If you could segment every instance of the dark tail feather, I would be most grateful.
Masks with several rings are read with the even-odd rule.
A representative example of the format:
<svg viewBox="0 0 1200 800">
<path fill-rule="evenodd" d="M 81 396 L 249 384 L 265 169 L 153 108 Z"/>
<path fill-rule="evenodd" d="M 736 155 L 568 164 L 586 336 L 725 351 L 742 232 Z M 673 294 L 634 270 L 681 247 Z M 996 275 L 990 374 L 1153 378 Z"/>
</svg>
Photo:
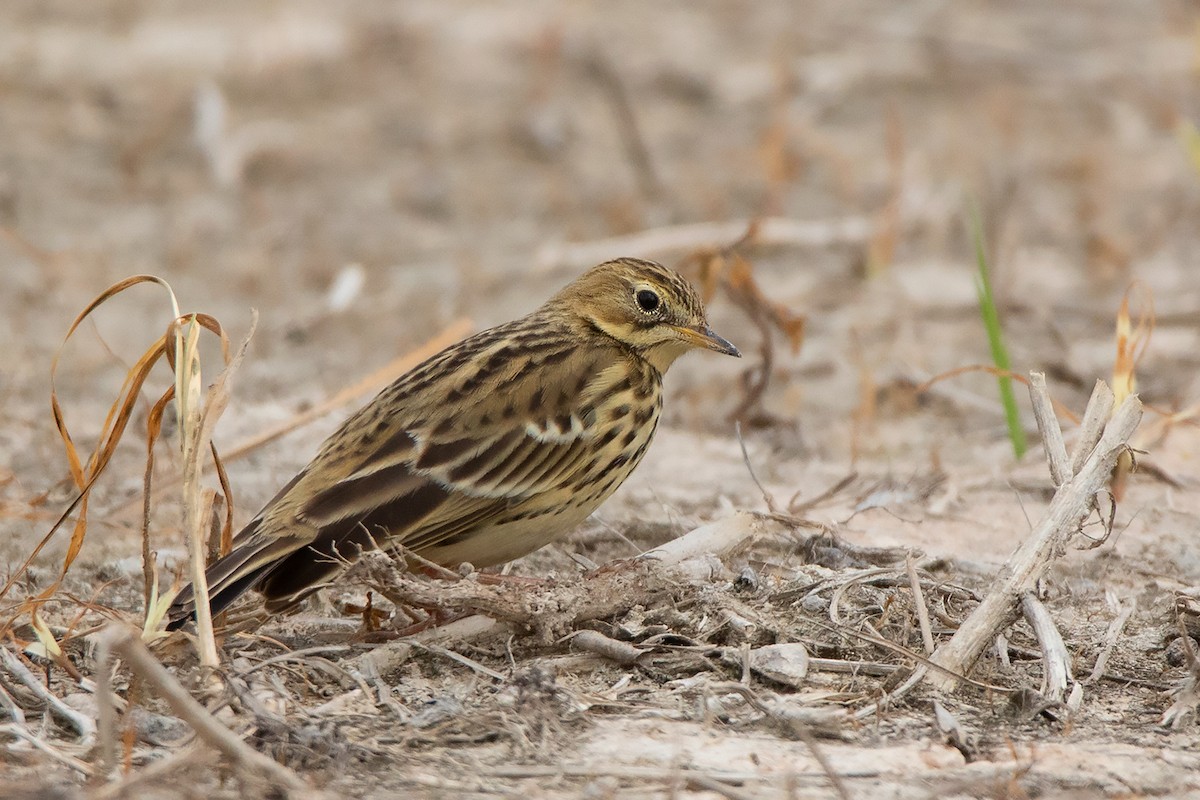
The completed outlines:
<svg viewBox="0 0 1200 800">
<path fill-rule="evenodd" d="M 272 569 L 273 565 L 268 564 L 237 578 L 210 595 L 209 607 L 213 616 L 222 612 L 239 597 L 261 580 Z M 193 587 L 190 583 L 179 594 L 168 612 L 167 631 L 175 631 L 195 618 L 195 601 Z"/>
<path fill-rule="evenodd" d="M 234 539 L 245 541 L 209 567 L 206 573 L 209 590 L 210 609 L 214 615 L 221 612 L 240 596 L 263 580 L 277 564 L 280 557 L 290 551 L 278 552 L 279 541 L 274 548 L 271 543 L 256 542 L 253 537 L 262 519 L 257 517 Z M 195 617 L 195 601 L 194 586 L 189 583 L 177 595 L 168 611 L 167 630 L 176 630 Z"/>
<path fill-rule="evenodd" d="M 265 599 L 267 612 L 278 613 L 289 608 L 324 586 L 329 579 L 344 569 L 347 562 L 356 561 L 361 553 L 376 549 L 376 545 L 364 524 L 348 521 L 336 526 L 331 526 L 314 542 L 293 552 L 277 563 L 269 575 L 265 575 L 259 588 Z"/>
<path fill-rule="evenodd" d="M 392 502 L 371 511 L 364 516 L 336 520 L 322 526 L 313 538 L 289 537 L 255 538 L 262 517 L 258 518 L 236 537 L 234 550 L 209 568 L 210 605 L 215 615 L 248 589 L 257 589 L 264 595 L 268 612 L 275 613 L 287 609 L 322 587 L 325 582 L 364 552 L 375 549 L 376 541 L 370 532 L 396 531 L 424 518 L 447 499 L 449 490 L 430 482 L 404 495 L 404 502 Z M 177 597 L 169 612 L 168 630 L 175 630 L 194 617 L 194 599 L 192 587 L 188 586 Z"/>
<path fill-rule="evenodd" d="M 297 547 L 297 540 L 278 540 L 268 543 L 246 542 L 212 565 L 207 572 L 210 590 L 210 607 L 214 615 L 221 612 L 246 591 L 256 589 L 264 595 L 268 612 L 277 613 L 293 606 L 324 585 L 325 581 L 344 568 L 347 561 L 354 561 L 362 551 L 374 549 L 374 544 L 365 527 L 351 520 L 327 528 L 313 543 Z M 176 630 L 195 617 L 194 588 L 190 583 L 177 596 L 168 613 L 167 630 Z"/>
</svg>

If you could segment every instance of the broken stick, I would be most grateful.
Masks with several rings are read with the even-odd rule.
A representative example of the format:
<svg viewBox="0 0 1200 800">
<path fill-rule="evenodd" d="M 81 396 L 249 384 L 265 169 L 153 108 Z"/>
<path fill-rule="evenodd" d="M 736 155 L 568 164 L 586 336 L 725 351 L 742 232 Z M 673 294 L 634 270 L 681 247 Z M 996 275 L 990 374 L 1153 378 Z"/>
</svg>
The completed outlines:
<svg viewBox="0 0 1200 800">
<path fill-rule="evenodd" d="M 309 785 L 290 769 L 251 747 L 195 700 L 167 669 L 142 643 L 136 630 L 114 622 L 103 634 L 112 653 L 122 658 L 130 670 L 139 676 L 158 692 L 176 714 L 193 728 L 199 738 L 225 756 L 238 771 L 257 775 L 278 789 L 283 796 L 315 798 L 324 796 Z"/>
<path fill-rule="evenodd" d="M 1043 437 L 1053 442 L 1047 448 L 1053 475 L 1066 478 L 1058 488 L 1049 507 L 1036 527 L 1003 567 L 988 594 L 952 637 L 933 654 L 930 661 L 944 670 L 930 671 L 928 679 L 934 687 L 944 691 L 952 690 L 958 683 L 957 675 L 965 675 L 997 635 L 1011 623 L 1025 594 L 1033 591 L 1053 560 L 1095 507 L 1095 498 L 1107 481 L 1118 458 L 1141 420 L 1142 404 L 1136 395 L 1129 395 L 1104 427 L 1096 423 L 1104 419 L 1103 408 L 1112 408 L 1113 394 L 1099 381 L 1089 403 L 1072 462 L 1081 465 L 1068 476 L 1058 421 L 1048 410 L 1051 406 L 1047 397 L 1036 397 L 1035 406 L 1040 431 L 1051 431 Z M 1030 393 L 1046 395 L 1044 376 L 1034 372 Z"/>
</svg>

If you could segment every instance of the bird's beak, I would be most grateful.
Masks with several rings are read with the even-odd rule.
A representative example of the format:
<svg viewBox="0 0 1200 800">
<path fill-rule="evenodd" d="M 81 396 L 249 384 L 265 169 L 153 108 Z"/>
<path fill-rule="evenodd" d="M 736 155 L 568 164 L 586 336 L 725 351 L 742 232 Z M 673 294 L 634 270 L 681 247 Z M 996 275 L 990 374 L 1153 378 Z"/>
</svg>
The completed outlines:
<svg viewBox="0 0 1200 800">
<path fill-rule="evenodd" d="M 694 346 L 737 357 L 741 355 L 737 347 L 727 340 L 714 332 L 704 324 L 696 327 L 686 326 L 679 326 L 675 328 L 684 340 Z"/>
</svg>

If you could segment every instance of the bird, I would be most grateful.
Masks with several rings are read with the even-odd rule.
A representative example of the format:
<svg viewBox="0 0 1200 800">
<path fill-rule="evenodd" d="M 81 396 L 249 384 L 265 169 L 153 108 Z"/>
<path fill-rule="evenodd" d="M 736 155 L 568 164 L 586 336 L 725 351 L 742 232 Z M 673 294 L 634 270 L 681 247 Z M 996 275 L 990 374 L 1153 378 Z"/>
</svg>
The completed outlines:
<svg viewBox="0 0 1200 800">
<path fill-rule="evenodd" d="M 328 437 L 309 464 L 290 480 L 234 538 L 229 552 L 206 569 L 210 610 L 216 615 L 252 588 L 263 595 L 268 613 L 284 612 L 326 584 L 363 551 L 404 549 L 440 566 L 488 568 L 519 558 L 571 532 L 617 489 L 644 457 L 660 419 L 663 375 L 683 353 L 698 349 L 739 357 L 738 348 L 710 328 L 699 292 L 681 274 L 656 262 L 623 257 L 591 267 L 530 314 L 473 335 L 446 348 L 393 381 Z M 196 616 L 194 586 L 183 586 L 167 613 L 168 629 L 178 629 Z"/>
</svg>

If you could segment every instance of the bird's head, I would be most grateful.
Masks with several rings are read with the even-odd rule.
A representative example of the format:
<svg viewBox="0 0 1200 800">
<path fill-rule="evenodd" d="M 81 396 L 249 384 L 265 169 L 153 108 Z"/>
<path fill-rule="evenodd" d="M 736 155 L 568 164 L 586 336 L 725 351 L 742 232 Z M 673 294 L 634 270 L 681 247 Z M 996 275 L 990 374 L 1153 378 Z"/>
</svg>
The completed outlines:
<svg viewBox="0 0 1200 800">
<path fill-rule="evenodd" d="M 665 371 L 676 358 L 691 349 L 705 349 L 737 357 L 741 355 L 734 345 L 710 329 L 699 294 L 691 284 L 675 271 L 654 262 L 625 258 L 603 263 L 589 270 L 561 291 L 550 302 L 553 307 L 569 314 L 585 325 L 602 332 L 631 348 L 661 371 Z"/>
</svg>

